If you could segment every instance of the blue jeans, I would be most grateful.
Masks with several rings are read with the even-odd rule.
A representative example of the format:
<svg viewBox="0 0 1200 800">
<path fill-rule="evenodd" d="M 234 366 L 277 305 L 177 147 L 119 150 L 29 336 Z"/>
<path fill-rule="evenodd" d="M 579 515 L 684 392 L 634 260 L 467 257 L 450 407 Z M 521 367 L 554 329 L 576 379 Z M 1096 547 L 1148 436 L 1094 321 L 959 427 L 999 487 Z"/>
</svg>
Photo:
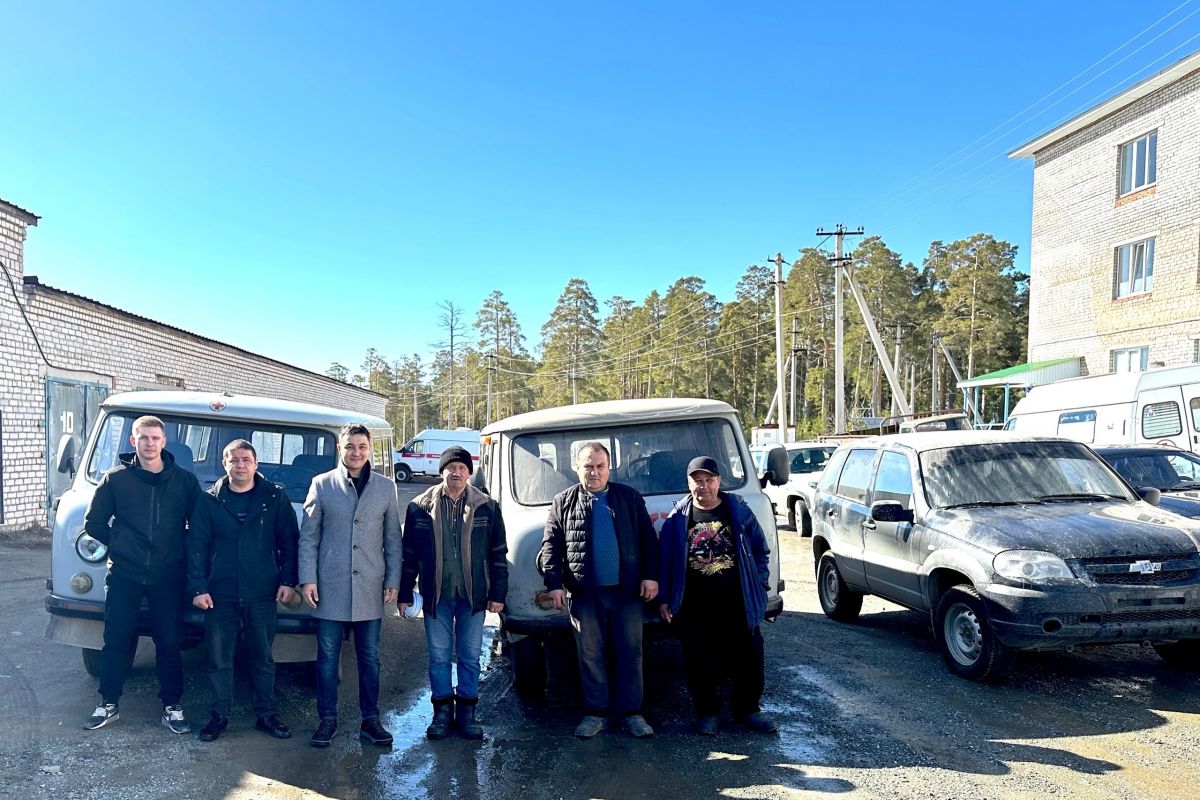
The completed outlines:
<svg viewBox="0 0 1200 800">
<path fill-rule="evenodd" d="M 260 718 L 274 713 L 275 664 L 272 655 L 272 648 L 277 626 L 276 603 L 274 599 L 240 602 L 236 599 L 216 597 L 213 608 L 205 612 L 204 623 L 208 656 L 212 713 L 228 717 L 231 711 L 234 683 L 233 663 L 240 630 L 244 650 L 247 654 L 253 686 L 253 709 Z"/>
<path fill-rule="evenodd" d="M 585 711 L 588 715 L 607 717 L 612 711 L 617 716 L 640 714 L 643 700 L 643 602 L 635 597 L 630 597 L 618 586 L 575 590 L 571 596 L 569 610 L 576 641 Z M 614 680 L 610 680 L 608 667 L 611 660 L 614 666 Z"/>
<path fill-rule="evenodd" d="M 317 659 L 317 711 L 320 719 L 336 720 L 338 715 L 338 668 L 343 637 L 348 630 L 352 634 L 355 648 L 359 686 L 359 701 L 361 717 L 365 720 L 378 718 L 379 678 L 380 674 L 379 647 L 381 619 L 348 622 L 319 619 L 317 631 L 318 654 Z"/>
<path fill-rule="evenodd" d="M 451 647 L 456 651 L 457 662 L 458 696 L 465 699 L 477 699 L 485 612 L 472 613 L 470 601 L 461 598 L 453 599 L 442 598 L 436 605 L 436 618 L 426 610 L 424 621 L 429 662 L 429 676 L 433 699 L 441 700 L 453 696 L 455 692 L 451 672 Z"/>
</svg>

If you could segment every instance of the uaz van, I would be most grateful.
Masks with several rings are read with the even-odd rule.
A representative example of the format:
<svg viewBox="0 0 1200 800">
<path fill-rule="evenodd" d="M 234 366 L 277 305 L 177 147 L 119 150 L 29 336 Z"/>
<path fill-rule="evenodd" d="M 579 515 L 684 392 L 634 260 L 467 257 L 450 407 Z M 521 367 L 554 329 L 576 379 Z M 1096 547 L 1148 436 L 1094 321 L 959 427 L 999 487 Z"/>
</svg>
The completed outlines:
<svg viewBox="0 0 1200 800">
<path fill-rule="evenodd" d="M 501 623 L 513 657 L 516 686 L 522 693 L 536 693 L 544 686 L 546 664 L 544 643 L 552 634 L 569 631 L 568 612 L 552 610 L 536 562 L 551 500 L 559 492 L 580 482 L 575 470 L 576 455 L 582 445 L 595 440 L 605 445 L 611 454 L 610 480 L 635 487 L 643 495 L 657 531 L 675 503 L 688 492 L 686 466 L 695 455 L 712 455 L 721 466 L 721 490 L 740 495 L 757 516 L 771 550 L 767 618 L 775 618 L 783 609 L 777 531 L 770 503 L 762 491 L 734 409 L 726 403 L 703 399 L 646 399 L 588 403 L 536 411 L 507 418 L 483 428 L 480 470 L 475 478 L 500 505 L 508 537 L 509 591 Z M 788 469 L 783 450 L 775 450 L 768 471 L 773 481 L 786 482 Z"/>
<path fill-rule="evenodd" d="M 178 465 L 194 473 L 205 490 L 225 473 L 221 462 L 224 446 L 235 439 L 249 439 L 257 451 L 259 472 L 285 490 L 298 516 L 313 477 L 336 466 L 337 432 L 345 424 L 362 424 L 372 432 L 373 469 L 391 477 L 392 432 L 386 420 L 369 415 L 309 404 L 241 395 L 171 391 L 141 391 L 112 395 L 101 404 L 100 415 L 82 452 L 68 434 L 58 446 L 57 469 L 74 474 L 72 485 L 57 502 L 52 545 L 51 572 L 45 604 L 51 618 L 44 635 L 49 640 L 82 648 L 84 666 L 91 675 L 98 675 L 103 633 L 107 548 L 84 533 L 84 515 L 100 478 L 119 463 L 118 455 L 134 452 L 130 441 L 132 422 L 142 415 L 155 415 L 164 421 L 168 449 Z M 280 604 L 274 656 L 278 662 L 315 659 L 315 623 L 298 597 L 289 605 Z M 202 612 L 190 608 L 185 620 L 184 645 L 194 645 L 203 639 Z M 139 619 L 138 635 L 150 635 L 147 620 Z"/>
</svg>

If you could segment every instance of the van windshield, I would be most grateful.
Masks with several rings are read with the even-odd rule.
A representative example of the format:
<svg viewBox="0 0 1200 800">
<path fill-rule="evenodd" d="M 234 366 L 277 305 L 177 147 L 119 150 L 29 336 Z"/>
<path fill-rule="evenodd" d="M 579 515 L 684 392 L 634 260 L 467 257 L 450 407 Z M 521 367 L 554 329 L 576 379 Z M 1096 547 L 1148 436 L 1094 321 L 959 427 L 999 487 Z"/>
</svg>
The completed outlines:
<svg viewBox="0 0 1200 800">
<path fill-rule="evenodd" d="M 222 464 L 222 451 L 226 444 L 237 439 L 250 440 L 256 451 L 260 474 L 285 490 L 292 502 L 303 502 L 313 477 L 335 466 L 336 440 L 335 435 L 323 430 L 279 426 L 261 422 L 257 423 L 167 416 L 160 416 L 164 423 L 168 449 L 178 465 L 194 473 L 203 487 L 207 488 L 225 474 Z M 109 413 L 100 423 L 100 430 L 87 467 L 87 479 L 97 483 L 105 472 L 119 464 L 119 455 L 134 452 L 130 439 L 133 421 L 142 414 L 126 411 Z"/>
<path fill-rule="evenodd" d="M 643 494 L 684 494 L 688 491 L 686 469 L 688 462 L 699 454 L 716 458 L 721 470 L 721 486 L 723 490 L 738 488 L 746 484 L 746 472 L 734 430 L 728 420 L 710 419 L 529 433 L 514 438 L 512 474 L 514 496 L 522 505 L 541 505 L 550 503 L 555 494 L 580 482 L 574 466 L 578 449 L 588 442 L 599 441 L 611 454 L 610 480 L 631 486 Z"/>
</svg>

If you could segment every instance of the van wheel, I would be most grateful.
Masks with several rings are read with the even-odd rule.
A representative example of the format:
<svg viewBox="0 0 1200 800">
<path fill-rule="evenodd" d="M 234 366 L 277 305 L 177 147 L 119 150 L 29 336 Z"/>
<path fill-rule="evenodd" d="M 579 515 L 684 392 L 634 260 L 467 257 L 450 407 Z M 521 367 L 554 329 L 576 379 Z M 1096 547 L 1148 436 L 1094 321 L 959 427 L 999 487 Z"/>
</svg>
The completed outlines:
<svg viewBox="0 0 1200 800">
<path fill-rule="evenodd" d="M 863 599 L 863 594 L 850 590 L 840 575 L 833 553 L 828 551 L 821 556 L 817 569 L 817 590 L 820 603 L 824 612 L 829 618 L 842 622 L 853 622 L 860 613 Z"/>
<path fill-rule="evenodd" d="M 406 483 L 410 481 L 412 477 L 412 471 L 406 464 L 395 464 L 395 479 L 397 483 Z"/>
<path fill-rule="evenodd" d="M 1174 668 L 1192 671 L 1200 669 L 1200 640 L 1185 640 L 1171 643 L 1154 643 L 1153 647 L 1160 657 L 1169 665 Z"/>
<path fill-rule="evenodd" d="M 101 671 L 101 658 L 102 650 L 86 648 L 81 648 L 81 654 L 84 668 L 87 673 L 93 677 L 99 678 Z M 126 667 L 127 671 L 131 667 L 135 657 L 137 648 L 138 640 L 135 639 L 126 657 Z"/>
<path fill-rule="evenodd" d="M 538 698 L 544 694 L 546 687 L 547 666 L 544 642 L 537 636 L 527 636 L 509 645 L 514 676 L 514 685 L 519 696 L 527 698 Z"/>
<path fill-rule="evenodd" d="M 995 637 L 982 599 L 973 586 L 962 584 L 947 590 L 938 602 L 934 620 L 935 636 L 945 662 L 952 672 L 968 679 L 982 681 L 1001 677 L 1011 660 L 1012 651 Z"/>
</svg>

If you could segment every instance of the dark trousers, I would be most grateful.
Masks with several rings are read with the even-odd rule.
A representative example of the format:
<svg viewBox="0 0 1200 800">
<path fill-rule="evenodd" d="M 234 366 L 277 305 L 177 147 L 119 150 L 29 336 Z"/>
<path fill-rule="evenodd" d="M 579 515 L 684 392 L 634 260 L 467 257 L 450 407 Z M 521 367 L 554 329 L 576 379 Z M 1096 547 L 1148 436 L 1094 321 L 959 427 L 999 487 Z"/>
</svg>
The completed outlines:
<svg viewBox="0 0 1200 800">
<path fill-rule="evenodd" d="M 317 663 L 317 710 L 320 719 L 336 720 L 338 715 L 338 668 L 343 638 L 348 630 L 353 637 L 358 672 L 360 713 L 363 720 L 377 719 L 380 713 L 378 709 L 380 666 L 378 649 L 380 637 L 381 619 L 348 622 L 319 619 L 317 633 L 318 652 Z"/>
<path fill-rule="evenodd" d="M 572 593 L 569 608 L 577 646 L 585 713 L 596 716 L 608 716 L 611 710 L 622 716 L 640 713 L 643 700 L 642 649 L 643 637 L 643 602 L 637 598 L 630 599 L 619 587 L 599 587 Z M 615 663 L 614 687 L 610 690 L 608 663 L 610 655 Z"/>
<path fill-rule="evenodd" d="M 156 665 L 160 698 L 164 706 L 176 705 L 180 702 L 183 686 L 180 646 L 185 598 L 181 581 L 155 585 L 146 585 L 108 573 L 106 580 L 105 624 L 99 690 L 103 703 L 119 703 L 127 673 L 129 655 L 137 640 L 136 626 L 143 597 L 147 599 L 149 620 L 156 651 Z"/>
<path fill-rule="evenodd" d="M 205 635 L 208 652 L 209 677 L 211 686 L 211 712 L 223 716 L 228 716 L 231 710 L 233 689 L 233 663 L 240 629 L 253 684 L 253 707 L 258 718 L 274 713 L 274 695 L 275 665 L 272 655 L 272 647 L 276 629 L 276 604 L 274 599 L 242 602 L 233 599 L 214 597 L 214 606 L 205 612 Z"/>
<path fill-rule="evenodd" d="M 731 709 L 734 718 L 742 718 L 760 710 L 759 704 L 764 688 L 764 642 L 759 627 L 748 629 L 744 617 L 690 612 L 685 601 L 684 606 L 676 616 L 673 627 L 677 627 L 682 645 L 688 684 L 695 711 L 698 716 L 717 716 L 721 706 L 717 685 L 725 674 L 732 682 Z"/>
</svg>

